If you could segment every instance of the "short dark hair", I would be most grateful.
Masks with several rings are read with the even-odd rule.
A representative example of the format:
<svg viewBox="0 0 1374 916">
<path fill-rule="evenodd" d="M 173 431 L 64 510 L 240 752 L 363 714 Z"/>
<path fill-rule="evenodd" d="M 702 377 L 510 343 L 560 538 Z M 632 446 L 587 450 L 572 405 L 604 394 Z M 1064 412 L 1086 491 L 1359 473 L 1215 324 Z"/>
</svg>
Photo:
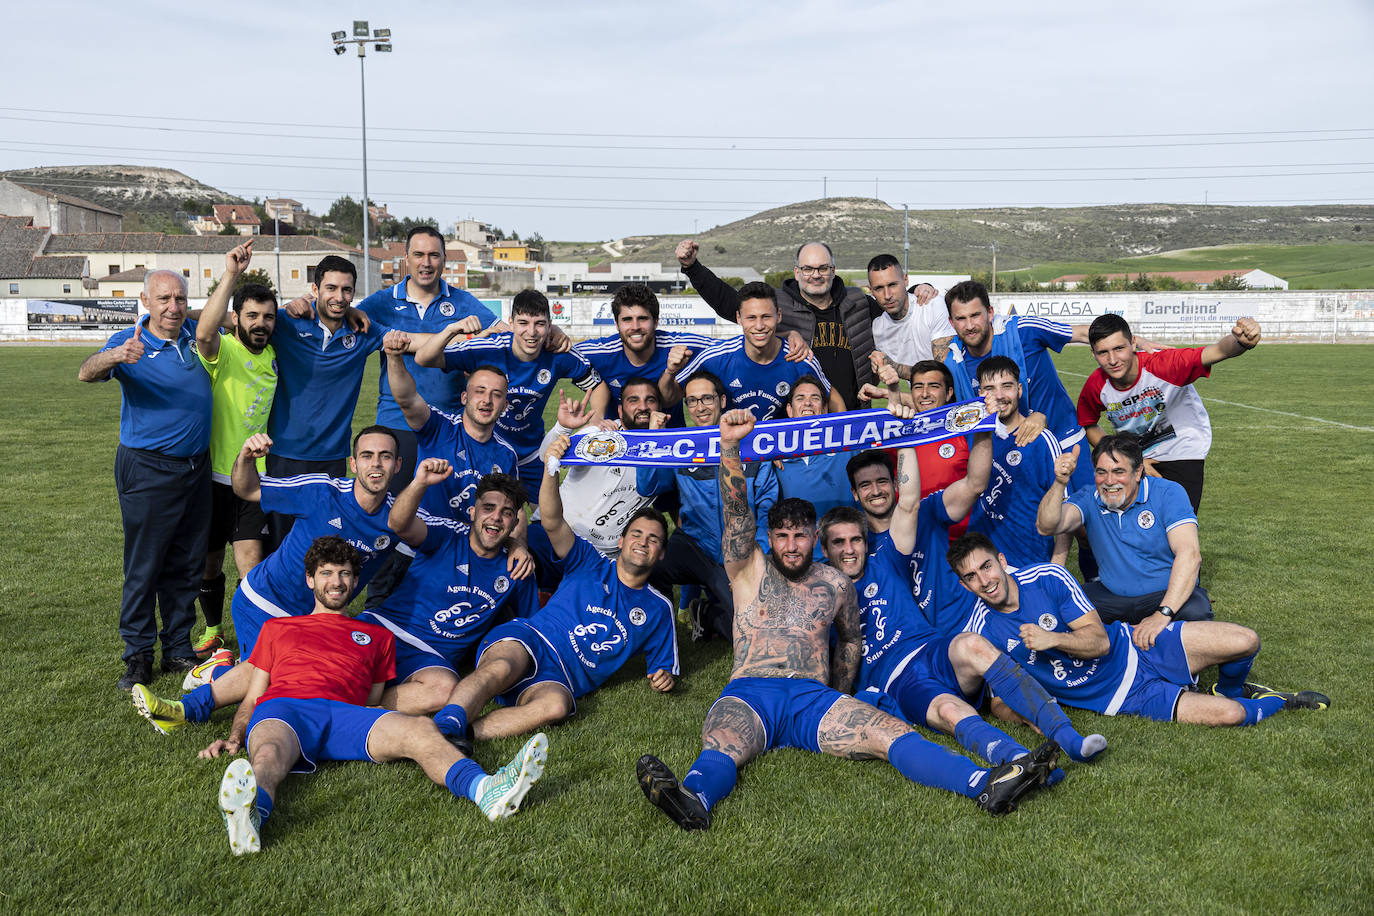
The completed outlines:
<svg viewBox="0 0 1374 916">
<path fill-rule="evenodd" d="M 793 395 L 800 386 L 805 385 L 810 385 L 816 387 L 819 391 L 823 400 L 826 396 L 825 386 L 817 376 L 811 373 L 808 373 L 796 379 L 790 386 L 786 399 L 789 405 Z"/>
<path fill-rule="evenodd" d="M 442 253 L 446 254 L 446 242 L 441 232 L 433 226 L 425 224 L 415 226 L 409 230 L 406 236 L 404 250 L 408 253 L 411 247 L 411 243 L 414 238 L 421 235 L 433 237 L 439 241 Z"/>
<path fill-rule="evenodd" d="M 475 490 L 473 500 L 474 505 L 485 493 L 496 492 L 505 495 L 510 501 L 517 513 L 521 511 L 526 503 L 525 488 L 518 478 L 504 473 L 494 472 L 482 477 Z"/>
<path fill-rule="evenodd" d="M 946 387 L 953 392 L 955 387 L 952 371 L 942 362 L 932 359 L 919 361 L 911 366 L 911 375 L 913 379 L 918 375 L 934 372 L 938 372 L 943 376 Z"/>
<path fill-rule="evenodd" d="M 857 524 L 865 537 L 868 533 L 867 519 L 864 513 L 854 506 L 833 506 L 820 520 L 820 536 L 823 546 L 826 541 L 830 530 L 834 527 L 841 524 Z"/>
<path fill-rule="evenodd" d="M 647 285 L 640 283 L 631 283 L 623 286 L 615 292 L 611 304 L 611 308 L 614 318 L 618 318 L 623 307 L 628 306 L 637 306 L 646 309 L 657 324 L 659 318 L 660 310 L 659 302 L 656 295 Z"/>
<path fill-rule="evenodd" d="M 867 271 L 871 273 L 884 270 L 895 267 L 900 269 L 901 265 L 895 256 L 888 254 L 880 254 L 875 256 L 868 262 Z"/>
<path fill-rule="evenodd" d="M 995 354 L 989 356 L 980 363 L 977 370 L 977 379 L 980 385 L 986 380 L 998 374 L 1007 374 L 1019 383 L 1021 376 L 1020 368 L 1014 360 L 1004 355 Z"/>
<path fill-rule="evenodd" d="M 804 243 L 797 248 L 794 257 L 794 263 L 799 265 L 801 251 L 806 247 L 813 244 L 819 245 L 825 249 L 833 267 L 834 259 L 833 249 L 826 243 L 822 241 L 810 241 Z"/>
<path fill-rule="evenodd" d="M 498 375 L 508 382 L 509 380 L 505 370 L 489 363 L 485 363 L 475 367 L 466 374 L 470 377 L 477 372 L 490 372 Z"/>
<path fill-rule="evenodd" d="M 710 371 L 705 369 L 699 369 L 687 377 L 684 381 L 681 386 L 683 390 L 692 382 L 700 380 L 706 380 L 711 383 L 716 392 L 717 396 L 724 397 L 727 395 L 727 390 L 721 379 L 716 375 Z"/>
<path fill-rule="evenodd" d="M 512 319 L 517 315 L 527 315 L 552 320 L 548 298 L 541 292 L 534 289 L 525 289 L 516 294 L 512 302 Z"/>
<path fill-rule="evenodd" d="M 811 502 L 797 497 L 788 497 L 778 501 L 768 510 L 767 521 L 770 530 L 784 527 L 813 527 L 816 522 L 816 514 L 814 506 Z"/>
<path fill-rule="evenodd" d="M 275 310 L 279 304 L 276 295 L 270 288 L 263 284 L 252 283 L 243 285 L 234 291 L 232 303 L 233 312 L 240 312 L 247 301 L 252 301 L 271 304 Z"/>
<path fill-rule="evenodd" d="M 1128 433 L 1118 433 L 1102 437 L 1092 449 L 1092 463 L 1095 469 L 1100 456 L 1104 454 L 1114 455 L 1125 459 L 1130 463 L 1132 471 L 1140 469 L 1143 464 L 1144 456 L 1140 439 L 1135 435 Z"/>
<path fill-rule="evenodd" d="M 998 551 L 996 546 L 985 533 L 973 531 L 967 531 L 952 542 L 946 553 L 946 559 L 951 569 L 958 575 L 958 566 L 976 550 L 981 549 L 988 551 L 996 558 Z"/>
<path fill-rule="evenodd" d="M 886 452 L 878 449 L 869 449 L 861 452 L 849 459 L 846 465 L 846 471 L 851 489 L 855 487 L 855 479 L 858 472 L 870 466 L 881 466 L 888 470 L 889 474 L 895 476 L 895 468 L 892 457 Z"/>
<path fill-rule="evenodd" d="M 663 529 L 665 544 L 668 536 L 668 527 L 667 520 L 661 512 L 649 505 L 644 505 L 628 516 L 621 531 L 621 536 L 624 536 L 631 524 L 640 519 L 648 519 L 660 525 Z"/>
<path fill-rule="evenodd" d="M 373 434 L 379 434 L 384 435 L 392 439 L 399 458 L 399 441 L 393 430 L 385 426 L 375 424 L 364 428 L 355 435 L 352 442 L 351 454 L 356 458 L 359 441 L 363 436 Z"/>
<path fill-rule="evenodd" d="M 980 301 L 987 310 L 991 311 L 992 307 L 986 286 L 979 281 L 967 280 L 956 284 L 947 291 L 945 298 L 948 313 L 956 301 L 965 302 Z"/>
<path fill-rule="evenodd" d="M 357 273 L 357 268 L 350 260 L 336 255 L 328 255 L 316 265 L 313 276 L 313 283 L 317 286 L 321 284 L 326 273 L 331 272 L 340 272 L 347 273 L 356 283 Z"/>
<path fill-rule="evenodd" d="M 661 394 L 655 381 L 642 376 L 632 376 L 624 381 L 621 387 L 621 397 L 624 398 L 624 392 L 632 387 L 641 386 L 647 386 L 653 389 L 654 393 L 661 399 Z"/>
<path fill-rule="evenodd" d="M 1123 334 L 1128 342 L 1133 341 L 1133 335 L 1129 324 L 1123 316 L 1109 313 L 1099 316 L 1092 321 L 1089 327 L 1088 337 L 1090 348 L 1098 342 L 1119 332 Z"/>
<path fill-rule="evenodd" d="M 317 537 L 305 553 L 304 560 L 306 575 L 313 577 L 320 565 L 327 564 L 351 567 L 355 575 L 361 573 L 362 557 L 358 550 L 341 537 L 334 535 Z"/>
<path fill-rule="evenodd" d="M 775 289 L 764 282 L 756 281 L 742 285 L 738 291 L 738 302 L 741 306 L 746 300 L 767 300 L 777 306 L 777 295 Z"/>
</svg>

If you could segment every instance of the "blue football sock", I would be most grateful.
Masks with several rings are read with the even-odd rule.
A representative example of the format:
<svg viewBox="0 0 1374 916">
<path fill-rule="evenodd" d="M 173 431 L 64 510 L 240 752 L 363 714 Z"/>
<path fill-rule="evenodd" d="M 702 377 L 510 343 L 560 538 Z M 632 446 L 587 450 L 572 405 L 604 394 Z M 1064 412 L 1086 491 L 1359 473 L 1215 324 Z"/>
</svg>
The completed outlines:
<svg viewBox="0 0 1374 916">
<path fill-rule="evenodd" d="M 900 736 L 889 748 L 888 759 L 892 766 L 908 779 L 919 784 L 940 788 L 975 799 L 986 780 L 988 771 L 978 767 L 971 761 L 927 740 L 914 731 Z"/>
<path fill-rule="evenodd" d="M 1255 699 L 1236 699 L 1245 709 L 1245 720 L 1242 725 L 1254 725 L 1284 708 L 1286 701 L 1284 697 L 1275 696 Z"/>
<path fill-rule="evenodd" d="M 234 664 L 224 664 L 212 668 L 210 674 L 212 682 L 225 675 L 234 669 Z"/>
<path fill-rule="evenodd" d="M 976 715 L 971 715 L 956 723 L 954 736 L 960 745 L 994 764 L 1004 763 L 1027 753 L 1028 749 L 997 728 Z"/>
<path fill-rule="evenodd" d="M 703 749 L 681 782 L 683 788 L 697 796 L 709 810 L 730 794 L 736 784 L 737 776 L 737 766 L 728 755 L 713 749 Z"/>
<path fill-rule="evenodd" d="M 1243 686 L 1256 658 L 1257 653 L 1245 657 L 1224 663 L 1218 666 L 1217 694 L 1239 700 L 1243 695 Z"/>
<path fill-rule="evenodd" d="M 256 798 L 255 802 L 259 816 L 259 829 L 266 824 L 273 810 L 274 804 L 272 797 L 266 791 L 259 787 L 256 793 Z"/>
<path fill-rule="evenodd" d="M 212 688 L 208 683 L 197 687 L 181 698 L 185 719 L 189 722 L 202 723 L 208 721 L 216 706 Z"/>
<path fill-rule="evenodd" d="M 457 797 L 478 801 L 478 788 L 482 779 L 488 775 L 476 762 L 468 758 L 460 758 L 448 770 L 445 776 L 445 784 L 451 793 Z"/>
<path fill-rule="evenodd" d="M 984 675 L 984 680 L 996 695 L 1014 711 L 1036 725 L 1044 735 L 1054 740 L 1075 760 L 1085 760 L 1082 747 L 1083 740 L 1059 705 L 1032 676 L 1006 655 L 1000 655 Z"/>
<path fill-rule="evenodd" d="M 451 736 L 462 736 L 466 733 L 468 726 L 467 714 L 461 705 L 453 704 L 448 704 L 432 717 L 441 733 Z"/>
</svg>

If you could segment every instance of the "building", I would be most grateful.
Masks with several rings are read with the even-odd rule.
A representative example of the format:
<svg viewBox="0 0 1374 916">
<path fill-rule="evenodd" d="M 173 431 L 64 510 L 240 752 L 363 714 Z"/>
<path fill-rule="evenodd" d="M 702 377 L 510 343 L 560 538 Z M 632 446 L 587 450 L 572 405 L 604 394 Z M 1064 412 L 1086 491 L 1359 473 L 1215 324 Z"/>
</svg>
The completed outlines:
<svg viewBox="0 0 1374 916">
<path fill-rule="evenodd" d="M 256 235 L 260 233 L 261 222 L 252 205 L 240 204 L 215 204 L 212 208 L 212 213 L 195 221 L 191 226 L 197 235 L 211 235 L 221 233 L 227 226 L 232 226 L 239 235 Z"/>
<path fill-rule="evenodd" d="M 518 262 L 522 263 L 531 261 L 531 248 L 528 244 L 516 241 L 506 240 L 496 241 L 492 246 L 492 260 L 499 262 Z"/>
<path fill-rule="evenodd" d="M 470 219 L 456 221 L 454 228 L 454 235 L 456 240 L 481 248 L 490 248 L 496 240 L 492 227 L 488 224 Z"/>
<path fill-rule="evenodd" d="M 132 269 L 108 275 L 96 281 L 96 290 L 95 295 L 101 298 L 120 298 L 137 296 L 142 290 L 144 281 L 149 270 L 142 267 L 137 267 Z"/>
<path fill-rule="evenodd" d="M 298 225 L 297 220 L 305 211 L 304 205 L 300 202 L 292 199 L 282 198 L 270 198 L 264 201 L 264 209 L 269 219 L 293 226 Z"/>
<path fill-rule="evenodd" d="M 89 280 L 89 261 L 79 254 L 45 254 L 44 249 L 52 233 L 48 227 L 36 226 L 32 217 L 0 216 L 0 296 L 31 298 L 56 298 L 95 295 Z"/>
<path fill-rule="evenodd" d="M 548 294 L 564 295 L 578 293 L 600 294 L 611 293 L 628 283 L 643 283 L 656 293 L 682 292 L 689 283 L 676 265 L 667 268 L 656 262 L 605 261 L 591 267 L 587 262 L 544 262 L 532 265 L 536 270 L 536 288 Z M 739 278 L 745 282 L 762 281 L 762 275 L 752 268 L 736 267 L 724 267 L 715 272 L 722 278 Z"/>
<path fill-rule="evenodd" d="M 116 232 L 122 230 L 122 214 L 85 200 L 0 178 L 0 214 L 18 217 L 29 217 L 36 228 L 46 228 L 56 233 L 85 232 Z"/>
<path fill-rule="evenodd" d="M 1249 289 L 1289 289 L 1288 281 L 1259 269 L 1233 268 L 1223 270 L 1145 271 L 1134 273 L 1115 273 L 1102 275 L 1105 280 L 1133 280 L 1142 273 L 1147 277 L 1168 277 L 1183 283 L 1192 283 L 1203 289 L 1227 276 L 1239 277 Z M 1052 282 L 1062 284 L 1065 290 L 1075 290 L 1089 274 L 1071 274 L 1055 278 Z"/>
</svg>

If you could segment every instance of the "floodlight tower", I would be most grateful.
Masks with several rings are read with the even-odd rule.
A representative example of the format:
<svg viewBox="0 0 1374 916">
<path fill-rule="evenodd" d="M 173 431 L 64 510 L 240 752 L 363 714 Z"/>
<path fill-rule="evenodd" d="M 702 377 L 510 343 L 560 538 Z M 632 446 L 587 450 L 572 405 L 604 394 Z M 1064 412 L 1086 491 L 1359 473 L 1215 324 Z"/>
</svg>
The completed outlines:
<svg viewBox="0 0 1374 916">
<path fill-rule="evenodd" d="M 360 300 L 370 292 L 370 251 L 369 224 L 370 220 L 367 171 L 365 74 L 366 45 L 374 43 L 374 50 L 380 53 L 392 52 L 390 29 L 380 28 L 370 32 L 368 22 L 364 20 L 354 20 L 351 39 L 345 31 L 333 31 L 331 35 L 335 55 L 345 54 L 348 44 L 356 45 L 360 68 L 362 143 L 362 170 L 363 182 L 362 221 L 363 237 L 362 246 L 364 258 L 362 288 L 357 292 Z"/>
</svg>

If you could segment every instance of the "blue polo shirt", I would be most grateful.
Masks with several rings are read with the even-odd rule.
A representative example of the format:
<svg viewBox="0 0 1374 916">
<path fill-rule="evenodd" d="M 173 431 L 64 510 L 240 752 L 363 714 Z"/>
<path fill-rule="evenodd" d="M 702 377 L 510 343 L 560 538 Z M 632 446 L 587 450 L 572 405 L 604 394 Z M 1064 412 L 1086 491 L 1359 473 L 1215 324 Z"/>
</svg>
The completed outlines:
<svg viewBox="0 0 1374 916">
<path fill-rule="evenodd" d="M 469 316 L 476 316 L 484 329 L 497 320 L 497 316 L 471 294 L 441 281 L 439 295 L 428 304 L 422 314 L 418 304 L 408 297 L 408 274 L 405 279 L 389 288 L 376 291 L 356 306 L 374 322 L 384 326 L 383 330 L 400 330 L 412 333 L 438 333 L 450 324 Z M 403 358 L 407 368 L 415 380 L 419 395 L 429 404 L 451 412 L 459 412 L 466 381 L 465 373 L 444 373 L 441 369 L 418 367 L 412 354 L 405 354 Z M 391 393 L 385 354 L 380 357 L 381 364 L 376 419 L 377 424 L 399 429 L 409 428 Z"/>
<path fill-rule="evenodd" d="M 673 347 L 680 344 L 686 346 L 693 357 L 713 344 L 713 338 L 687 332 L 656 330 L 654 334 L 654 351 L 643 366 L 637 366 L 631 361 L 619 333 L 578 343 L 573 349 L 588 361 L 610 388 L 612 396 L 607 406 L 606 417 L 616 418 L 624 384 L 629 378 L 642 377 L 656 383 L 666 368 L 668 357 Z M 666 411 L 670 418 L 669 429 L 686 426 L 682 405 L 680 401 Z"/>
<path fill-rule="evenodd" d="M 144 315 L 133 327 L 117 331 L 108 340 L 100 352 L 120 347 L 136 333 L 145 348 L 142 358 L 134 364 L 118 363 L 112 369 L 109 377 L 118 381 L 121 389 L 120 424 L 120 443 L 126 447 L 152 451 L 174 457 L 192 457 L 205 453 L 209 447 L 212 403 L 211 382 L 195 351 L 195 323 L 187 319 L 175 341 L 160 339 L 147 330 L 148 315 Z"/>
<path fill-rule="evenodd" d="M 280 377 L 269 425 L 273 454 L 297 460 L 328 461 L 348 457 L 350 450 L 351 427 L 368 355 L 381 349 L 384 330 L 374 323 L 365 334 L 356 333 L 345 324 L 325 342 L 326 331 L 314 315 L 300 320 L 280 311 L 272 340 L 277 356 Z"/>
<path fill-rule="evenodd" d="M 1197 519 L 1184 488 L 1178 483 L 1160 478 L 1142 477 L 1134 502 L 1119 511 L 1105 508 L 1094 485 L 1085 487 L 1068 496 L 1066 501 L 1080 509 L 1091 548 L 1098 562 L 1101 582 L 1113 594 L 1130 597 L 1167 590 L 1174 557 L 1168 538 L 1169 532 L 1182 525 L 1197 526 Z"/>
</svg>

